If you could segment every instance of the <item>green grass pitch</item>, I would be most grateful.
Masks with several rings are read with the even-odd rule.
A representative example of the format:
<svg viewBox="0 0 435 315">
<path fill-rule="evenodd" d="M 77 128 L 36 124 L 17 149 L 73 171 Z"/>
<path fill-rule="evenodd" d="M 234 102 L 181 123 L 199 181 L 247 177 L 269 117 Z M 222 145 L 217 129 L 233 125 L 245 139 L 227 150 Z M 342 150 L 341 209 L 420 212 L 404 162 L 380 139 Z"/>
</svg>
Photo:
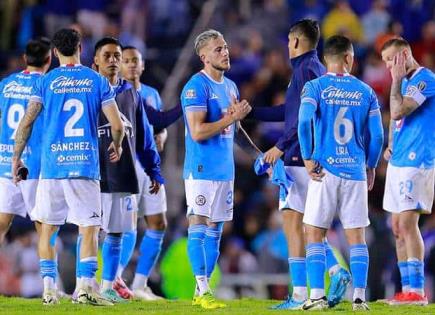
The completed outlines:
<svg viewBox="0 0 435 315">
<path fill-rule="evenodd" d="M 280 311 L 268 310 L 268 307 L 276 303 L 277 301 L 268 300 L 246 299 L 228 301 L 228 307 L 224 309 L 214 310 L 204 310 L 196 306 L 191 306 L 189 301 L 182 300 L 176 301 L 169 301 L 147 302 L 134 301 L 126 304 L 120 304 L 110 307 L 96 307 L 85 305 L 80 305 L 72 304 L 69 300 L 65 299 L 61 300 L 61 304 L 53 306 L 43 306 L 40 299 L 29 299 L 0 297 L 0 315 L 25 314 L 25 315 L 74 314 L 80 314 L 84 315 L 101 314 L 107 315 L 112 314 L 138 315 L 159 314 L 233 314 L 253 315 L 262 314 L 297 314 L 308 313 L 301 311 Z M 425 307 L 419 306 L 391 306 L 381 303 L 369 303 L 372 310 L 363 314 L 388 314 L 397 315 L 406 314 L 435 314 L 435 303 Z M 323 314 L 354 314 L 350 303 L 344 302 L 333 309 L 325 311 L 314 311 L 314 313 Z"/>
</svg>

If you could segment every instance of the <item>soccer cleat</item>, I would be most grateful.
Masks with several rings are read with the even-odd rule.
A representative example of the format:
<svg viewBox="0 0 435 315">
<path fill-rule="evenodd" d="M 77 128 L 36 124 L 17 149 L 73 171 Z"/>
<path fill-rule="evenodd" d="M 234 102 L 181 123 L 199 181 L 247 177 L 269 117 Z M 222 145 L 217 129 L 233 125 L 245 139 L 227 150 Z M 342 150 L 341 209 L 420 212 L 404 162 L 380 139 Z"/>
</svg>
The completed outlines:
<svg viewBox="0 0 435 315">
<path fill-rule="evenodd" d="M 193 298 L 192 305 L 196 305 L 200 306 L 205 309 L 213 309 L 222 308 L 226 307 L 226 304 L 216 301 L 216 300 L 213 295 L 210 291 L 209 291 L 200 296 L 196 296 Z"/>
<path fill-rule="evenodd" d="M 163 300 L 163 297 L 157 295 L 153 293 L 150 287 L 147 286 L 143 289 L 136 289 L 132 292 L 135 299 L 143 300 L 146 301 L 150 301 Z"/>
<path fill-rule="evenodd" d="M 362 299 L 357 298 L 352 304 L 352 310 L 355 311 L 366 311 L 370 310 L 370 309 L 366 302 L 361 300 Z"/>
<path fill-rule="evenodd" d="M 307 299 L 302 306 L 302 309 L 311 311 L 312 310 L 321 310 L 328 309 L 329 307 L 328 302 L 326 297 L 325 296 L 319 299 Z"/>
<path fill-rule="evenodd" d="M 92 290 L 91 286 L 86 288 L 81 288 L 78 290 L 77 297 L 77 303 L 84 304 L 88 304 L 96 306 L 113 306 L 114 304 L 109 300 L 108 300 L 102 296 L 96 291 Z"/>
<path fill-rule="evenodd" d="M 302 308 L 305 302 L 305 300 L 301 301 L 297 301 L 292 298 L 294 297 L 288 296 L 287 299 L 279 304 L 271 306 L 270 309 L 275 310 L 302 310 Z"/>
<path fill-rule="evenodd" d="M 113 289 L 117 292 L 118 295 L 124 299 L 132 299 L 134 296 L 133 292 L 129 289 L 121 277 L 117 277 L 113 285 Z"/>
<path fill-rule="evenodd" d="M 43 305 L 52 305 L 59 304 L 59 301 L 58 296 L 56 290 L 47 290 L 43 292 L 43 297 L 42 301 Z"/>
<path fill-rule="evenodd" d="M 329 307 L 333 307 L 340 303 L 344 296 L 348 285 L 351 280 L 351 276 L 349 272 L 344 268 L 340 268 L 336 273 L 331 276 L 329 290 L 327 299 L 328 301 Z"/>
<path fill-rule="evenodd" d="M 428 304 L 428 300 L 426 296 L 427 295 L 421 295 L 415 292 L 406 292 L 408 293 L 403 293 L 399 295 L 391 300 L 390 305 L 417 305 L 424 306 Z"/>
<path fill-rule="evenodd" d="M 115 304 L 118 303 L 124 303 L 128 301 L 129 300 L 123 299 L 125 298 L 120 297 L 114 289 L 106 289 L 101 292 L 101 296 Z"/>
<path fill-rule="evenodd" d="M 399 305 L 403 304 L 404 296 L 408 293 L 401 292 L 397 292 L 393 297 L 393 298 L 387 300 L 387 303 L 390 305 Z"/>
</svg>

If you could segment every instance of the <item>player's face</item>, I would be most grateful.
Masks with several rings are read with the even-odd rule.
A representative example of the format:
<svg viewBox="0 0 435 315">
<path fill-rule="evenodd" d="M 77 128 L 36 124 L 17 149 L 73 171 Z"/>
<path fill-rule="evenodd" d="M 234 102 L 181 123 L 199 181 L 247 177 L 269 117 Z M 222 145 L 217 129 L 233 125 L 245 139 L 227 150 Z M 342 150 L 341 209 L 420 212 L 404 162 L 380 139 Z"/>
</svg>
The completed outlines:
<svg viewBox="0 0 435 315">
<path fill-rule="evenodd" d="M 141 53 L 135 49 L 128 49 L 123 51 L 122 58 L 121 69 L 121 73 L 124 78 L 129 81 L 134 81 L 139 80 L 144 70 L 144 65 Z"/>
<path fill-rule="evenodd" d="M 105 76 L 113 76 L 118 74 L 120 70 L 121 61 L 122 55 L 121 47 L 120 47 L 115 44 L 107 44 L 99 49 L 94 59 L 94 63 L 98 66 L 98 69 L 101 74 Z"/>
<path fill-rule="evenodd" d="M 206 66 L 210 66 L 215 69 L 221 71 L 226 71 L 230 69 L 230 63 L 229 50 L 226 42 L 223 37 L 218 37 L 218 38 L 210 40 L 207 44 L 202 50 L 201 58 Z"/>
<path fill-rule="evenodd" d="M 386 49 L 382 51 L 381 56 L 382 54 L 382 60 L 385 62 L 387 69 L 391 69 L 394 63 L 394 57 L 398 54 L 404 50 L 404 48 L 402 47 L 391 46 Z"/>
<path fill-rule="evenodd" d="M 295 56 L 295 49 L 297 38 L 293 35 L 295 34 L 289 34 L 288 37 L 288 47 L 289 57 L 292 58 Z"/>
</svg>

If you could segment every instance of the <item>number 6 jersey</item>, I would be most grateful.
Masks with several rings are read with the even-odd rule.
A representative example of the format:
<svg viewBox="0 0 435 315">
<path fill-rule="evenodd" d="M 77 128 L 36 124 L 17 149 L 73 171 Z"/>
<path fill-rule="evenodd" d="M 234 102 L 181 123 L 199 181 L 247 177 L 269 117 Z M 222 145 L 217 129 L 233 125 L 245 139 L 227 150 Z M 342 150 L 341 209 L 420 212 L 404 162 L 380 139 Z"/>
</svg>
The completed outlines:
<svg viewBox="0 0 435 315">
<path fill-rule="evenodd" d="M 63 65 L 54 69 L 37 81 L 30 100 L 41 103 L 43 107 L 41 115 L 43 116 L 44 124 L 42 140 L 41 171 L 41 178 L 48 179 L 81 178 L 100 179 L 97 129 L 98 119 L 102 106 L 115 103 L 114 92 L 107 79 L 91 69 L 82 65 Z"/>
<path fill-rule="evenodd" d="M 15 135 L 20 121 L 24 115 L 32 92 L 32 88 L 36 81 L 41 77 L 41 73 L 37 72 L 22 71 L 17 73 L 12 74 L 0 82 L 0 114 L 1 118 L 0 133 L 0 177 L 12 178 L 11 169 L 14 141 Z M 42 118 L 38 117 L 34 124 L 33 130 L 22 156 L 22 160 L 29 170 L 28 179 L 38 179 L 40 172 L 40 161 L 41 157 L 40 146 L 42 130 Z"/>
</svg>

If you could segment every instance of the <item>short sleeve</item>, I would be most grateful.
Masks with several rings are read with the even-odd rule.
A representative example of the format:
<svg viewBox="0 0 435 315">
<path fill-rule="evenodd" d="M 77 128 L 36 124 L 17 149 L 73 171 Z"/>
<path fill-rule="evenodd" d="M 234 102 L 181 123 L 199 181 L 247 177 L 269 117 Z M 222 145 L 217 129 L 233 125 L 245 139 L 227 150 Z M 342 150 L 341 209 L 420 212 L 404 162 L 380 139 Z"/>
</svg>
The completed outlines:
<svg viewBox="0 0 435 315">
<path fill-rule="evenodd" d="M 425 75 L 427 71 L 425 68 L 423 73 L 420 75 L 417 74 L 415 77 L 410 80 L 407 86 L 404 96 L 410 97 L 416 101 L 418 105 L 421 105 L 426 99 L 435 96 L 435 75 Z"/>
<path fill-rule="evenodd" d="M 100 88 L 101 102 L 102 106 L 109 105 L 115 102 L 115 93 L 114 89 L 110 86 L 109 82 L 106 77 L 101 76 L 101 83 Z"/>
<path fill-rule="evenodd" d="M 206 89 L 203 82 L 198 79 L 198 77 L 194 77 L 186 84 L 182 92 L 181 99 L 181 103 L 183 107 L 184 107 L 186 111 L 207 111 L 207 94 Z"/>
<path fill-rule="evenodd" d="M 42 104 L 43 102 L 43 82 L 44 78 L 43 77 L 39 77 L 35 82 L 32 88 L 32 93 L 30 97 L 29 101 L 36 102 Z"/>
</svg>

